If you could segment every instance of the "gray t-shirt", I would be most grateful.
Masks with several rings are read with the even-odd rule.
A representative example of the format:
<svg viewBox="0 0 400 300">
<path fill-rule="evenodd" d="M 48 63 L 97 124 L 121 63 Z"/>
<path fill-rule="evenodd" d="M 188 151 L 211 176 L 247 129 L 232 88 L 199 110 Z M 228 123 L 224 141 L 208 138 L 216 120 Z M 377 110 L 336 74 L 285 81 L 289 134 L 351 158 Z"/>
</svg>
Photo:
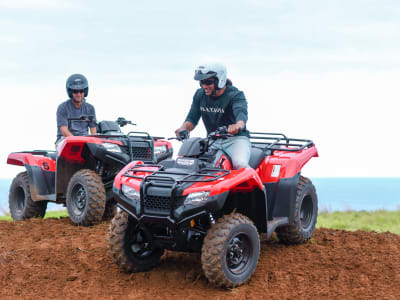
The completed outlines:
<svg viewBox="0 0 400 300">
<path fill-rule="evenodd" d="M 89 116 L 93 116 L 94 120 L 96 120 L 96 118 L 94 106 L 88 103 L 84 99 L 80 108 L 76 108 L 70 98 L 59 105 L 57 111 L 57 141 L 63 136 L 60 130 L 60 126 L 67 126 L 71 133 L 75 136 L 81 136 L 88 135 L 88 127 L 92 128 L 96 126 L 94 121 L 90 123 L 86 122 L 78 121 L 72 121 L 68 122 L 68 118 L 78 118 L 84 115 Z"/>
</svg>

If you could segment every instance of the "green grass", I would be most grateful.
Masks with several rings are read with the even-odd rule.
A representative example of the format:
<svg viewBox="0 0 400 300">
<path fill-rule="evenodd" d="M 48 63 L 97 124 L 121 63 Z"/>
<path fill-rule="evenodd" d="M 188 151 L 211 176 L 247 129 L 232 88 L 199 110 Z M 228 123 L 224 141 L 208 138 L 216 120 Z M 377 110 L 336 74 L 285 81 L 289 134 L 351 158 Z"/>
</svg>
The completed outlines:
<svg viewBox="0 0 400 300">
<path fill-rule="evenodd" d="M 338 229 L 351 231 L 360 230 L 367 231 L 384 232 L 388 231 L 393 233 L 400 234 L 400 210 L 396 211 L 391 211 L 379 210 L 377 211 L 363 211 L 327 212 L 319 213 L 316 227 L 319 228 L 323 227 L 324 228 Z M 45 218 L 53 218 L 68 217 L 68 214 L 66 210 L 60 211 L 50 211 L 46 213 Z M 0 220 L 5 220 L 12 221 L 11 217 L 9 216 L 0 216 Z"/>
<path fill-rule="evenodd" d="M 45 218 L 53 218 L 68 217 L 68 215 L 67 210 L 62 210 L 60 211 L 50 211 L 46 212 L 44 219 Z M 0 220 L 12 221 L 12 219 L 10 215 L 5 215 L 7 216 L 0 216 Z"/>
<path fill-rule="evenodd" d="M 322 227 L 326 228 L 347 230 L 351 231 L 360 230 L 367 231 L 384 232 L 388 231 L 393 233 L 400 234 L 400 210 L 396 211 L 391 211 L 379 210 L 370 212 L 368 211 L 353 211 L 320 213 L 317 222 L 317 229 Z"/>
</svg>

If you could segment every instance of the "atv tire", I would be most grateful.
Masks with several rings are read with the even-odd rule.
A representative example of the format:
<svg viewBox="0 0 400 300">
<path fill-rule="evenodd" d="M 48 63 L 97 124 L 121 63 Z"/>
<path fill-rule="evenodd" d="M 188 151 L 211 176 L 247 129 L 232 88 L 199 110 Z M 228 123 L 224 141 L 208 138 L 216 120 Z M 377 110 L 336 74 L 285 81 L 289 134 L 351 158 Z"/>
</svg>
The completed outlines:
<svg viewBox="0 0 400 300">
<path fill-rule="evenodd" d="M 43 218 L 45 214 L 47 206 L 47 201 L 40 201 L 34 202 L 31 197 L 30 186 L 27 172 L 22 172 L 17 175 L 14 179 L 10 187 L 9 192 L 9 205 L 10 213 L 14 221 L 15 220 L 22 220 L 32 218 Z"/>
<path fill-rule="evenodd" d="M 136 221 L 125 212 L 126 211 L 119 210 L 111 223 L 109 229 L 108 246 L 112 260 L 126 273 L 147 271 L 160 263 L 160 259 L 164 252 L 164 249 L 154 248 L 146 237 L 146 233 L 138 227 Z"/>
<path fill-rule="evenodd" d="M 260 248 L 259 236 L 256 228 L 251 220 L 242 214 L 236 213 L 223 216 L 208 230 L 203 243 L 201 257 L 202 267 L 205 275 L 210 282 L 222 287 L 231 288 L 244 284 L 250 277 L 256 268 L 259 256 Z"/>
<path fill-rule="evenodd" d="M 110 189 L 106 191 L 106 201 L 105 210 L 102 219 L 104 221 L 108 221 L 112 219 L 115 215 L 117 210 L 116 201 L 113 194 L 112 189 Z"/>
<path fill-rule="evenodd" d="M 293 224 L 288 225 L 277 228 L 277 235 L 280 241 L 286 244 L 298 244 L 303 243 L 310 239 L 314 231 L 318 214 L 318 200 L 315 187 L 307 177 L 300 176 L 295 203 Z"/>
<path fill-rule="evenodd" d="M 98 223 L 101 221 L 104 214 L 106 203 L 106 197 L 103 183 L 98 174 L 91 170 L 87 169 L 77 171 L 71 178 L 67 187 L 66 204 L 71 221 L 76 225 L 90 226 Z"/>
</svg>

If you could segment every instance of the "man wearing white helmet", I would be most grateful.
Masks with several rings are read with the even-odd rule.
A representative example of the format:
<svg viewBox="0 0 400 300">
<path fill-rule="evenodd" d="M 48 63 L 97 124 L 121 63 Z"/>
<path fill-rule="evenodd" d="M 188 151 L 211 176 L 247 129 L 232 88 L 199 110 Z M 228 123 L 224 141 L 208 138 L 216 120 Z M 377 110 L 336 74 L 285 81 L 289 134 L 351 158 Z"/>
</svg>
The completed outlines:
<svg viewBox="0 0 400 300">
<path fill-rule="evenodd" d="M 193 130 L 201 117 L 208 133 L 215 131 L 220 126 L 228 126 L 228 133 L 234 136 L 225 140 L 221 139 L 217 140 L 212 146 L 212 148 L 223 150 L 231 157 L 234 170 L 249 166 L 249 162 L 251 145 L 249 139 L 249 132 L 246 128 L 246 123 L 248 118 L 247 107 L 247 102 L 243 92 L 237 89 L 227 77 L 226 67 L 223 64 L 205 64 L 196 68 L 195 72 L 194 79 L 199 81 L 201 88 L 195 92 L 190 110 L 183 125 L 175 131 L 176 135 L 182 130 Z"/>
</svg>

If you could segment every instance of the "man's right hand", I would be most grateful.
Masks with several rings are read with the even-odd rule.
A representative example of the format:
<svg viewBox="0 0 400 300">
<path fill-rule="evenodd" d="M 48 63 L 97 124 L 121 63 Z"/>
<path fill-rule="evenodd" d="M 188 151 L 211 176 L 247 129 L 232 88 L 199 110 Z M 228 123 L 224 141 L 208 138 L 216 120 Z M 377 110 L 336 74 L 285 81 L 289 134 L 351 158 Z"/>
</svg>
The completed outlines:
<svg viewBox="0 0 400 300">
<path fill-rule="evenodd" d="M 176 137 L 179 137 L 179 132 L 186 129 L 182 126 L 180 127 L 179 128 L 175 130 L 175 133 Z"/>
</svg>

